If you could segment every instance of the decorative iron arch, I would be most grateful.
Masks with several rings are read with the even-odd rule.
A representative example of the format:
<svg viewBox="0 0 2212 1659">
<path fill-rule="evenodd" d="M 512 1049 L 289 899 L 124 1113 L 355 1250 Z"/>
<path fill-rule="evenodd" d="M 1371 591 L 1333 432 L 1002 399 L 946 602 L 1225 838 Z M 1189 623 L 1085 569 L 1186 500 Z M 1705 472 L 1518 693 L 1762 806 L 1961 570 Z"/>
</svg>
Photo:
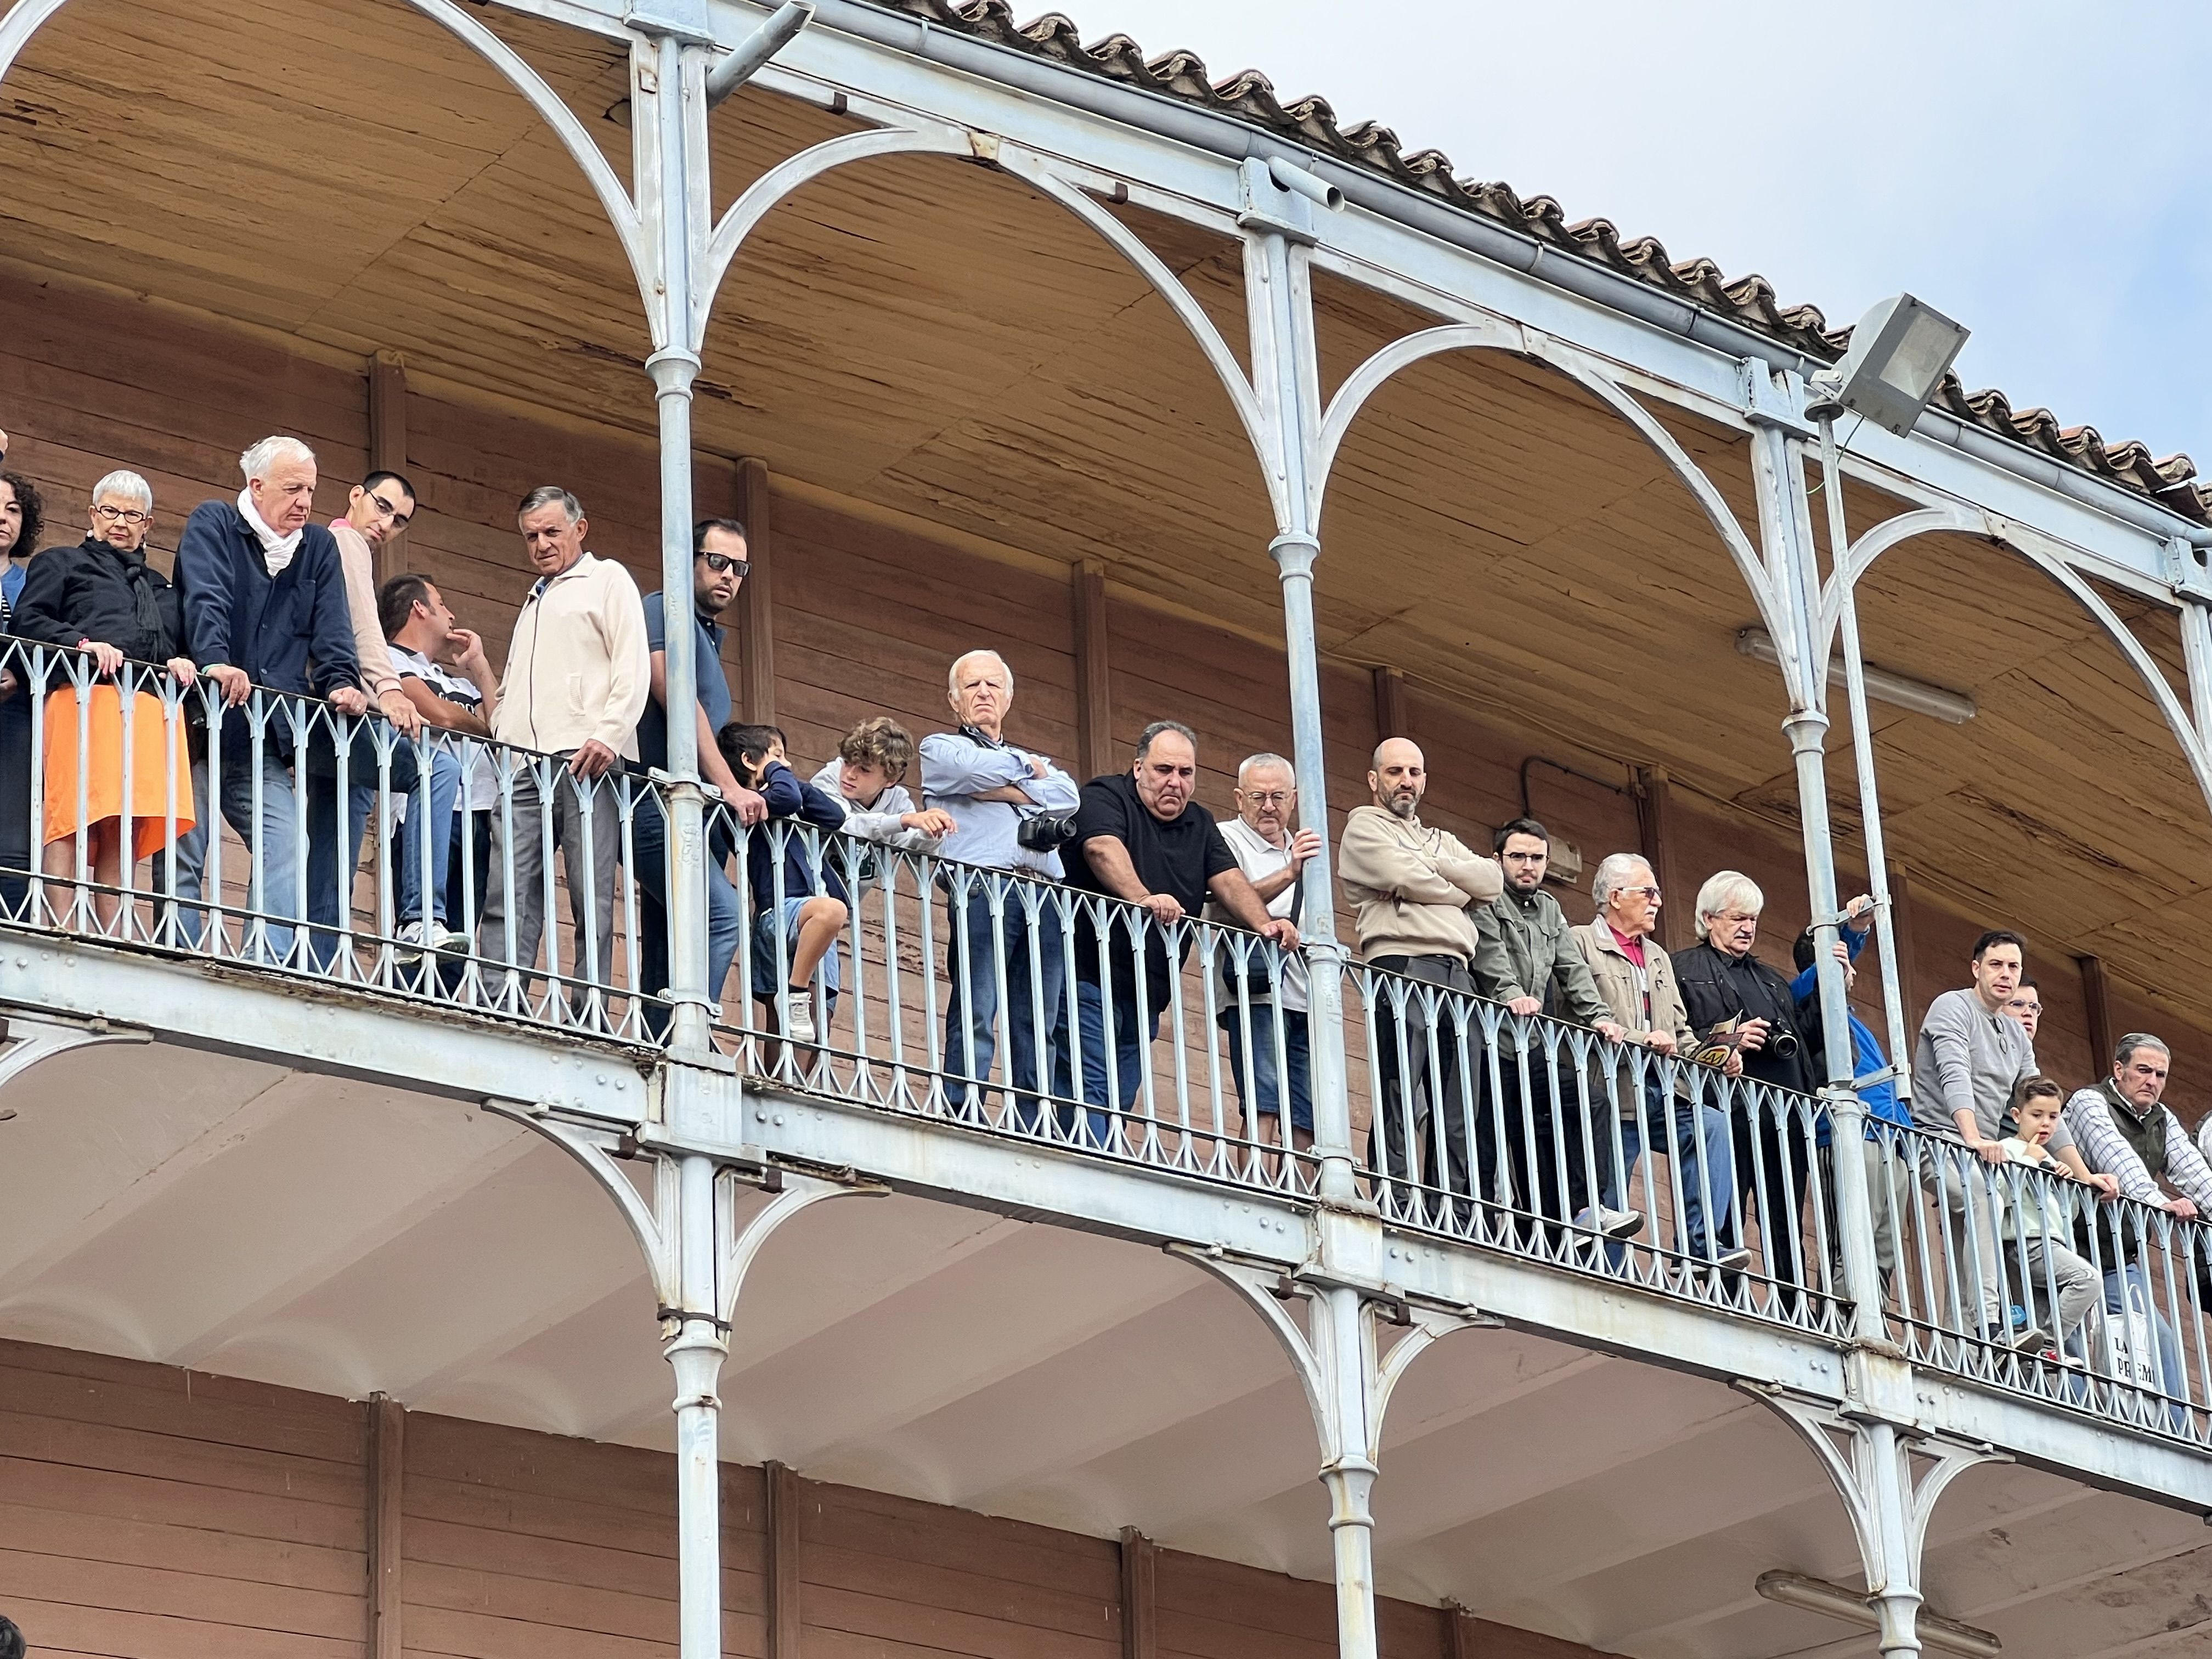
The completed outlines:
<svg viewBox="0 0 2212 1659">
<path fill-rule="evenodd" d="M 1498 350 L 1547 364 L 1591 393 L 1628 422 L 1660 456 L 1688 490 L 1713 526 L 1750 592 L 1770 636 L 1781 642 L 1791 637 L 1789 624 L 1758 551 L 1713 483 L 1664 427 L 1601 368 L 1601 360 L 1532 329 L 1500 319 L 1484 319 L 1433 326 L 1401 337 L 1371 355 L 1340 386 L 1324 416 L 1320 457 L 1310 483 L 1310 522 L 1316 523 L 1342 441 L 1369 400 L 1402 370 L 1432 356 L 1460 351 Z M 1785 653 L 1781 672 L 1797 702 L 1796 672 Z"/>
</svg>

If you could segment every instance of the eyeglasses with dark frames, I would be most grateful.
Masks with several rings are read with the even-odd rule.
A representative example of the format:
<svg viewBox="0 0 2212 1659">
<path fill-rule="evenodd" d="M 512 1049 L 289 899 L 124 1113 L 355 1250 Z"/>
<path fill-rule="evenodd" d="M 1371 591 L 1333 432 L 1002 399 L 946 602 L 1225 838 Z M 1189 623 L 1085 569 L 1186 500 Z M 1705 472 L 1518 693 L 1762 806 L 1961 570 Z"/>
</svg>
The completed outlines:
<svg viewBox="0 0 2212 1659">
<path fill-rule="evenodd" d="M 712 552 L 702 552 L 698 556 L 714 574 L 733 574 L 742 580 L 749 574 L 750 562 L 747 559 Z"/>
<path fill-rule="evenodd" d="M 117 507 L 105 504 L 96 504 L 90 508 L 93 515 L 104 520 L 120 523 L 134 527 L 143 527 L 151 523 L 151 514 L 134 509 Z"/>
</svg>

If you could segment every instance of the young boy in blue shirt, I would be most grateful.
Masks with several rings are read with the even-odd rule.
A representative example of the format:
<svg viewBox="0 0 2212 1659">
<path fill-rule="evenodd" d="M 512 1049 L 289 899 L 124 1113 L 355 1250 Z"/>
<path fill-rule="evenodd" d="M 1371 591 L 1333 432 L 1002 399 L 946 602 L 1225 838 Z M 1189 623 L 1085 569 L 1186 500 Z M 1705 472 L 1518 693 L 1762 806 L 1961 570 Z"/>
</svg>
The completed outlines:
<svg viewBox="0 0 2212 1659">
<path fill-rule="evenodd" d="M 769 819 L 749 832 L 745 854 L 750 902 L 753 912 L 752 992 L 770 1013 L 783 998 L 782 1034 L 793 1042 L 814 1044 L 828 1023 L 840 985 L 837 939 L 849 919 L 845 891 L 834 869 L 819 872 L 807 836 L 795 827 L 802 823 L 831 834 L 843 825 L 845 812 L 824 792 L 800 780 L 787 762 L 785 734 L 776 726 L 732 722 L 717 732 L 717 745 L 738 777 L 767 801 Z M 818 967 L 823 984 L 818 1018 L 813 981 Z M 780 953 L 787 964 L 782 975 L 776 969 Z"/>
</svg>

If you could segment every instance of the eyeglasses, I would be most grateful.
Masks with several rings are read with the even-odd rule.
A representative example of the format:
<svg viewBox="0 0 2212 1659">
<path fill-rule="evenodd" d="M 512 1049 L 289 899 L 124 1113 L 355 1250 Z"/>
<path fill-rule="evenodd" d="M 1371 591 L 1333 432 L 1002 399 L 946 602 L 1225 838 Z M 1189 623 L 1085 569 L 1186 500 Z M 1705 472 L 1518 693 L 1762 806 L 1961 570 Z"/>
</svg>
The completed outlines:
<svg viewBox="0 0 2212 1659">
<path fill-rule="evenodd" d="M 747 559 L 705 551 L 698 556 L 714 574 L 733 574 L 741 580 L 749 574 L 750 562 Z"/>
<path fill-rule="evenodd" d="M 1508 852 L 1501 855 L 1504 861 L 1510 862 L 1531 864 L 1547 862 L 1548 859 L 1548 851 L 1537 852 Z"/>
<path fill-rule="evenodd" d="M 1290 791 L 1244 792 L 1239 791 L 1245 799 L 1257 806 L 1285 805 L 1290 798 Z"/>
<path fill-rule="evenodd" d="M 143 527 L 151 523 L 151 514 L 133 509 L 121 508 L 99 503 L 91 507 L 93 516 L 106 521 L 118 522 L 134 527 Z"/>
<path fill-rule="evenodd" d="M 409 515 L 403 514 L 396 504 L 386 499 L 382 495 L 372 490 L 369 494 L 369 498 L 375 507 L 381 514 L 394 520 L 396 526 L 404 528 L 409 520 Z"/>
<path fill-rule="evenodd" d="M 1661 901 L 1661 889 L 1654 884 L 1650 886 L 1623 887 L 1613 890 L 1618 894 L 1628 896 L 1643 896 L 1656 903 Z"/>
</svg>

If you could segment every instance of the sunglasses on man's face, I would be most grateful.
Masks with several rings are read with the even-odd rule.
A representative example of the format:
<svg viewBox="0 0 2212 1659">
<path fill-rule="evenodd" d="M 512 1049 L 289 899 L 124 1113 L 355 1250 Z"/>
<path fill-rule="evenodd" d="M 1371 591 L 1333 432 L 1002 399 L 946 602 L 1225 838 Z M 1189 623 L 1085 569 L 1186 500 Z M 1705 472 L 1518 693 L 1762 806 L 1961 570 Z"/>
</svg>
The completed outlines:
<svg viewBox="0 0 2212 1659">
<path fill-rule="evenodd" d="M 714 553 L 702 553 L 699 556 L 711 572 L 717 574 L 733 574 L 741 580 L 749 574 L 750 564 L 747 559 Z"/>
</svg>

